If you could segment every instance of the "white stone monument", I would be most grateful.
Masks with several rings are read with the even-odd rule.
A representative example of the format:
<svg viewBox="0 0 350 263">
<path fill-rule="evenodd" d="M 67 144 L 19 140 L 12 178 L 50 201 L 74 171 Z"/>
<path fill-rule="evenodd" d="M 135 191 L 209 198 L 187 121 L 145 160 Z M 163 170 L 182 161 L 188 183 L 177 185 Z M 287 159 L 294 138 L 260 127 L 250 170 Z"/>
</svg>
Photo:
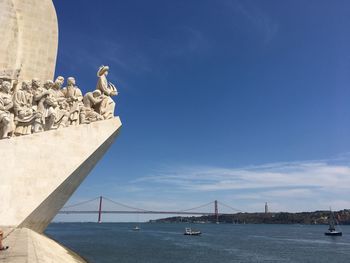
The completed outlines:
<svg viewBox="0 0 350 263">
<path fill-rule="evenodd" d="M 111 97 L 118 94 L 116 87 L 107 80 L 109 66 L 101 66 L 97 72 L 97 90 L 82 94 L 76 83 L 75 78 L 69 76 L 67 87 L 64 87 L 64 77 L 59 77 L 53 82 L 56 61 L 58 41 L 58 27 L 55 9 L 51 0 L 0 0 L 0 79 L 0 199 L 0 227 L 4 232 L 3 244 L 10 247 L 6 250 L 2 251 L 0 246 L 0 262 L 9 263 L 14 262 L 85 262 L 77 254 L 61 246 L 43 235 L 44 230 L 112 144 L 119 133 L 121 126 L 120 117 L 114 117 L 115 103 Z"/>
</svg>

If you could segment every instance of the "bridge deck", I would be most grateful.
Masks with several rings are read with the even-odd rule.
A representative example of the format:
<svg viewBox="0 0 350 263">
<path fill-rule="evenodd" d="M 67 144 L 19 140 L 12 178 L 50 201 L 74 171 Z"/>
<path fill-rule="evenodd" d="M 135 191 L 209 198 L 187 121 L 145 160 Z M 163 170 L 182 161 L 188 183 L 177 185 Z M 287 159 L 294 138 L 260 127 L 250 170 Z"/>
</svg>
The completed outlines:
<svg viewBox="0 0 350 263">
<path fill-rule="evenodd" d="M 185 215 L 216 215 L 215 213 L 201 212 L 183 212 L 165 211 L 101 211 L 101 214 L 162 214 Z M 59 211 L 59 214 L 97 214 L 100 212 L 98 211 L 94 211 L 84 210 L 82 211 Z"/>
</svg>

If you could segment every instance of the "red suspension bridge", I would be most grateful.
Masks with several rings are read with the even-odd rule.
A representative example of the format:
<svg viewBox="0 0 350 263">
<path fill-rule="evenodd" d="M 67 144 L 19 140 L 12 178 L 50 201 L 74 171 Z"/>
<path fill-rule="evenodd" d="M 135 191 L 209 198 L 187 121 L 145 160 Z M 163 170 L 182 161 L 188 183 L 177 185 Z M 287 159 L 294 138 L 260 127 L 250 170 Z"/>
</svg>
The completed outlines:
<svg viewBox="0 0 350 263">
<path fill-rule="evenodd" d="M 63 207 L 58 214 L 98 214 L 98 222 L 102 222 L 102 214 L 158 214 L 181 215 L 198 215 L 215 216 L 217 223 L 220 215 L 228 214 L 230 213 L 219 213 L 219 205 L 233 212 L 243 212 L 240 210 L 232 207 L 216 200 L 202 205 L 187 209 L 178 211 L 174 211 L 168 210 L 169 211 L 149 210 L 135 207 L 124 204 L 110 199 L 102 196 L 88 200 Z M 109 209 L 103 209 L 105 202 L 109 203 Z M 208 211 L 202 211 L 198 209 L 210 208 L 214 210 Z M 98 200 L 97 204 L 96 209 L 90 207 L 92 204 L 96 203 Z M 85 207 L 90 204 L 89 208 Z M 118 209 L 115 208 L 118 207 Z"/>
</svg>

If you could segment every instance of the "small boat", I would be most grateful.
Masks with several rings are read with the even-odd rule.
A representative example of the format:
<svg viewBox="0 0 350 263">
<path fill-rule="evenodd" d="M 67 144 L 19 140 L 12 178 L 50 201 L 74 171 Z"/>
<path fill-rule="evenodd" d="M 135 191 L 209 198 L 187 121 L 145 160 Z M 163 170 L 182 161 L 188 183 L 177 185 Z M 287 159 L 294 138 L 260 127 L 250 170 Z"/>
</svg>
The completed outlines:
<svg viewBox="0 0 350 263">
<path fill-rule="evenodd" d="M 201 231 L 197 230 L 193 230 L 190 228 L 185 228 L 184 236 L 185 235 L 192 235 L 196 236 L 201 235 Z"/>
<path fill-rule="evenodd" d="M 135 226 L 133 229 L 133 231 L 139 231 L 140 229 L 140 227 L 139 226 Z"/>
<path fill-rule="evenodd" d="M 328 231 L 324 233 L 325 235 L 330 236 L 342 236 L 342 232 L 341 231 L 337 231 L 335 227 L 336 223 L 336 220 L 332 211 L 330 210 L 329 226 Z"/>
<path fill-rule="evenodd" d="M 135 228 L 134 226 L 133 231 L 139 231 L 140 230 L 139 223 L 140 225 L 139 218 L 139 214 L 137 214 L 137 222 L 135 224 Z"/>
</svg>

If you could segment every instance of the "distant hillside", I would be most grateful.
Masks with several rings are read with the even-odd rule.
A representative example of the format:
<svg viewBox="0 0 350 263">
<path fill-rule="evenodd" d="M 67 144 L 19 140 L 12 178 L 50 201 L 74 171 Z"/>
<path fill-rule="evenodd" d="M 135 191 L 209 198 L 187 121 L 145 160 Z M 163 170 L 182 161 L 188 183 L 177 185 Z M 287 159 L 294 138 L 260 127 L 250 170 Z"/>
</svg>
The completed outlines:
<svg viewBox="0 0 350 263">
<path fill-rule="evenodd" d="M 330 211 L 316 211 L 314 212 L 309 212 L 289 213 L 285 212 L 273 213 L 247 213 L 225 214 L 219 216 L 219 221 L 220 223 L 257 224 L 328 224 L 328 218 L 330 215 Z M 182 216 L 165 218 L 164 219 L 152 220 L 149 222 L 174 223 L 182 222 L 193 223 L 216 223 L 216 217 L 212 215 L 210 216 L 204 216 L 180 217 Z M 334 213 L 335 217 L 340 224 L 350 224 L 350 210 L 342 210 L 340 211 L 335 211 Z"/>
</svg>

